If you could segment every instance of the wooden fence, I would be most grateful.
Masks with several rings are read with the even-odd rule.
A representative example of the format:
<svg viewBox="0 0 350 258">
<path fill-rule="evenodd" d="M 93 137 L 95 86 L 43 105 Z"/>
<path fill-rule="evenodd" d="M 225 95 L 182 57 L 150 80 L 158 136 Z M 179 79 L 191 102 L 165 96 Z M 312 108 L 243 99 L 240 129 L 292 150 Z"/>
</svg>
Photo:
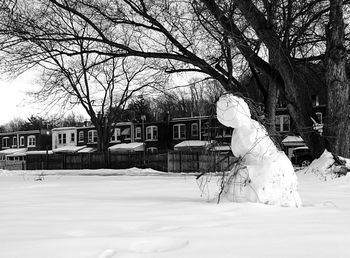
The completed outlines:
<svg viewBox="0 0 350 258">
<path fill-rule="evenodd" d="M 198 153 L 194 152 L 183 152 L 171 151 L 166 153 L 153 154 L 135 153 L 115 153 L 111 152 L 105 153 L 80 153 L 29 155 L 26 156 L 26 162 L 24 169 L 32 170 L 51 169 L 98 169 L 102 168 L 123 169 L 134 167 L 145 168 L 150 168 L 161 171 L 174 172 L 205 172 L 226 171 L 231 169 L 233 163 L 236 159 L 231 155 L 227 154 L 221 154 L 217 152 Z"/>
<path fill-rule="evenodd" d="M 207 172 L 226 171 L 230 170 L 236 158 L 230 154 L 227 154 L 215 152 L 200 153 L 182 152 L 173 151 L 168 153 L 168 172 Z"/>
<path fill-rule="evenodd" d="M 122 169 L 134 167 L 146 168 L 151 168 L 162 171 L 167 171 L 168 166 L 167 163 L 167 153 L 154 154 L 134 153 L 117 153 L 109 152 L 107 153 L 76 153 L 58 154 L 26 155 L 26 167 L 28 170 L 53 169 L 98 169 L 103 168 Z"/>
<path fill-rule="evenodd" d="M 26 170 L 26 162 L 23 160 L 18 161 L 16 160 L 5 160 L 0 162 L 0 169 L 13 170 Z"/>
</svg>

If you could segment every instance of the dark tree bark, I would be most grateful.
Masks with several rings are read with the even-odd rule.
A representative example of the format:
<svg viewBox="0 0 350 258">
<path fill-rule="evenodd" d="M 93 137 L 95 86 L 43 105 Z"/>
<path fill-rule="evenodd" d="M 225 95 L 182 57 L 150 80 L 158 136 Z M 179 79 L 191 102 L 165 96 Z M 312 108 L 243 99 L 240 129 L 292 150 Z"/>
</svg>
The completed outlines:
<svg viewBox="0 0 350 258">
<path fill-rule="evenodd" d="M 295 122 L 298 130 L 306 143 L 310 148 L 314 157 L 320 156 L 325 148 L 325 143 L 323 137 L 313 130 L 313 122 L 311 118 L 316 119 L 316 116 L 312 106 L 312 102 L 308 93 L 307 86 L 299 72 L 284 44 L 274 30 L 272 24 L 268 22 L 263 13 L 259 11 L 252 1 L 248 0 L 233 0 L 233 4 L 237 7 L 250 25 L 255 31 L 260 40 L 263 42 L 268 49 L 270 54 L 270 59 L 274 61 L 275 70 L 271 65 L 257 57 L 255 53 L 250 50 L 246 44 L 242 44 L 238 47 L 244 57 L 255 67 L 266 74 L 279 85 L 283 86 L 286 98 L 289 103 L 287 107 L 291 116 Z M 239 36 L 239 42 L 245 42 L 237 27 L 234 25 L 234 21 L 228 21 L 224 15 L 220 14 L 220 10 L 214 0 L 202 0 L 211 12 L 226 30 L 230 30 L 233 37 Z"/>
<path fill-rule="evenodd" d="M 344 32 L 343 9 L 343 0 L 330 0 L 330 5 L 329 22 L 326 31 L 327 39 L 326 60 L 326 73 L 327 97 L 328 104 L 327 108 L 326 125 L 324 129 L 324 134 L 328 141 L 328 149 L 335 154 L 346 157 L 350 157 L 350 144 L 349 91 L 349 84 L 346 72 L 346 50 L 344 46 Z"/>
<path fill-rule="evenodd" d="M 266 107 L 267 121 L 268 119 L 270 133 L 271 133 L 275 134 L 276 132 L 275 119 L 276 121 L 276 112 L 278 97 L 277 92 L 278 86 L 281 88 L 284 86 L 282 85 L 277 85 L 277 81 L 276 78 L 269 78 L 268 85 L 268 91 L 266 103 Z M 270 24 L 274 24 L 275 20 L 276 10 L 277 6 L 277 2 L 278 1 L 274 0 L 270 2 L 269 1 L 265 1 L 263 2 L 267 11 L 267 20 Z M 272 66 L 274 65 L 274 61 L 271 57 L 273 56 L 270 52 L 270 58 L 269 62 Z"/>
<path fill-rule="evenodd" d="M 289 103 L 287 107 L 291 116 L 296 123 L 297 128 L 305 142 L 310 148 L 314 157 L 319 157 L 325 149 L 325 143 L 323 138 L 316 132 L 312 130 L 313 126 L 312 118 L 316 119 L 315 113 L 304 81 L 301 77 L 296 66 L 290 57 L 288 52 L 284 47 L 278 36 L 274 31 L 271 24 L 267 21 L 263 15 L 250 0 L 233 0 L 236 5 L 253 28 L 259 37 L 270 51 L 271 57 L 274 61 L 283 79 L 284 83 L 286 98 Z"/>
<path fill-rule="evenodd" d="M 277 86 L 275 81 L 270 79 L 269 80 L 268 91 L 266 105 L 266 111 L 267 119 L 269 127 L 269 131 L 273 133 L 277 132 L 276 131 L 275 123 L 276 117 L 277 96 Z"/>
</svg>

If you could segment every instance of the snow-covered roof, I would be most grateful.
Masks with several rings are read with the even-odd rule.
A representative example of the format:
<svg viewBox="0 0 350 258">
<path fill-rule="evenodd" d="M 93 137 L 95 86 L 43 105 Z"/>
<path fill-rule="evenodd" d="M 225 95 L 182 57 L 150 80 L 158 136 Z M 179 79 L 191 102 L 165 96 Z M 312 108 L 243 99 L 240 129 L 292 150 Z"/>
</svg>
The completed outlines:
<svg viewBox="0 0 350 258">
<path fill-rule="evenodd" d="M 292 149 L 295 150 L 305 150 L 310 149 L 306 146 L 301 146 L 303 147 L 299 147 Z"/>
<path fill-rule="evenodd" d="M 213 118 L 210 116 L 194 116 L 190 117 L 181 117 L 173 118 L 172 117 L 171 122 L 184 121 L 191 120 L 189 121 L 195 120 L 199 120 Z M 216 117 L 215 115 L 214 117 Z"/>
<path fill-rule="evenodd" d="M 88 147 L 84 148 L 78 151 L 78 153 L 89 153 L 97 151 L 97 149 L 92 147 Z"/>
<path fill-rule="evenodd" d="M 54 153 L 73 153 L 78 151 L 82 149 L 88 147 L 85 145 L 83 146 L 65 146 L 52 150 Z"/>
<path fill-rule="evenodd" d="M 27 149 L 25 148 L 8 148 L 10 149 L 5 149 L 0 151 L 0 155 L 8 155 L 16 153 L 22 153 L 26 152 Z"/>
<path fill-rule="evenodd" d="M 26 156 L 26 152 L 18 152 L 11 154 L 5 156 L 10 157 L 15 157 Z"/>
<path fill-rule="evenodd" d="M 53 151 L 51 150 L 46 151 L 46 150 L 29 151 L 28 152 L 26 148 L 22 148 L 20 149 L 8 149 L 1 151 L 0 150 L 0 154 L 4 154 L 7 156 L 13 157 L 29 155 L 38 155 L 43 154 L 41 155 L 48 154 L 53 154 Z"/>
<path fill-rule="evenodd" d="M 49 155 L 53 154 L 53 151 L 51 150 L 45 151 L 47 150 L 40 150 L 36 151 L 28 151 L 27 150 L 26 155 L 42 155 L 49 154 Z"/>
<path fill-rule="evenodd" d="M 116 126 L 122 126 L 127 125 L 131 125 L 134 123 L 130 122 L 119 122 L 114 125 Z"/>
<path fill-rule="evenodd" d="M 216 146 L 211 149 L 211 150 L 216 151 L 229 151 L 231 150 L 231 146 L 225 145 L 221 145 L 223 146 Z"/>
<path fill-rule="evenodd" d="M 114 145 L 110 147 L 109 148 L 110 151 L 129 152 L 127 151 L 143 151 L 144 149 L 144 143 L 140 142 L 135 142 L 131 143 L 123 143 Z"/>
<path fill-rule="evenodd" d="M 288 136 L 282 140 L 282 143 L 297 142 L 299 142 L 304 143 L 303 139 L 299 136 Z"/>
<path fill-rule="evenodd" d="M 177 144 L 174 147 L 175 150 L 181 148 L 187 148 L 202 147 L 206 147 L 206 146 L 211 143 L 207 141 L 193 140 L 187 140 L 189 141 L 184 141 Z"/>
<path fill-rule="evenodd" d="M 60 127 L 56 128 L 53 128 L 52 131 L 64 131 L 71 130 L 75 130 L 78 128 L 76 127 Z"/>
<path fill-rule="evenodd" d="M 300 136 L 288 136 L 282 140 L 282 144 L 285 146 L 292 146 L 290 147 L 299 146 L 305 146 L 305 144 L 303 140 Z"/>
</svg>

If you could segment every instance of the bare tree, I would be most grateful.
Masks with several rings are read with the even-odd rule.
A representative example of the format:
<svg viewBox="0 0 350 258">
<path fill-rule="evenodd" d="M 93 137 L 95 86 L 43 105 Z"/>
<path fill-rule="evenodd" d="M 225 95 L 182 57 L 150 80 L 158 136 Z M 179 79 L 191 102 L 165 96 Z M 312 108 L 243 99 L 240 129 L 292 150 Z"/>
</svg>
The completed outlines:
<svg viewBox="0 0 350 258">
<path fill-rule="evenodd" d="M 81 0 L 68 1 L 62 0 L 37 0 L 35 5 L 27 5 L 25 15 L 18 15 L 18 6 L 26 5 L 24 0 L 5 0 L 1 14 L 4 18 L 1 32 L 4 51 L 13 52 L 13 46 L 25 46 L 33 42 L 47 42 L 54 47 L 58 44 L 64 44 L 65 48 L 59 50 L 66 55 L 73 56 L 83 53 L 98 54 L 106 59 L 125 57 L 145 58 L 148 65 L 160 68 L 170 73 L 187 71 L 203 73 L 217 80 L 227 90 L 245 95 L 247 91 L 239 82 L 235 73 L 236 62 L 245 67 L 251 66 L 258 72 L 266 75 L 277 86 L 288 102 L 288 109 L 303 138 L 313 152 L 314 156 L 319 156 L 325 148 L 325 139 L 317 132 L 312 130 L 314 120 L 318 120 L 313 109 L 308 87 L 308 82 L 299 66 L 300 62 L 309 62 L 315 60 L 322 60 L 325 49 L 325 36 L 322 29 L 326 23 L 329 6 L 328 1 L 322 0 L 293 1 L 289 0 L 260 0 L 256 1 L 246 0 L 220 1 L 210 0 L 192 1 L 128 0 L 108 2 Z M 67 17 L 73 19 L 73 25 L 83 24 L 86 30 L 67 34 L 65 21 Z M 88 50 L 76 49 L 72 51 L 69 45 L 76 40 L 91 42 Z M 24 57 L 28 64 L 33 64 L 32 59 L 37 53 L 31 49 Z M 33 12 L 35 17 L 41 17 L 40 22 L 33 22 Z M 347 153 L 337 152 L 342 155 Z"/>
<path fill-rule="evenodd" d="M 42 98 L 49 98 L 53 96 L 58 96 L 53 101 L 58 101 L 69 102 L 73 104 L 77 103 L 83 106 L 90 118 L 97 131 L 98 137 L 98 150 L 103 151 L 107 149 L 112 134 L 114 130 L 114 124 L 119 121 L 128 101 L 134 94 L 151 85 L 157 81 L 158 72 L 151 72 L 148 66 L 143 63 L 136 63 L 125 58 L 112 58 L 100 61 L 98 56 L 93 57 L 90 53 L 80 55 L 80 63 L 72 62 L 65 63 L 67 58 L 56 59 L 58 58 L 52 58 L 57 63 L 54 68 L 46 68 L 44 76 L 44 85 L 41 90 L 36 94 Z"/>
<path fill-rule="evenodd" d="M 151 64 L 147 64 L 146 60 L 132 57 L 107 56 L 95 50 L 104 48 L 97 42 L 87 39 L 96 37 L 96 32 L 91 32 L 84 21 L 80 22 L 74 19 L 72 15 L 49 3 L 35 6 L 28 12 L 26 3 L 12 5 L 16 10 L 17 17 L 9 15 L 7 20 L 11 25 L 11 34 L 7 34 L 2 46 L 5 51 L 10 49 L 14 52 L 6 54 L 6 61 L 11 64 L 9 68 L 11 73 L 15 68 L 19 73 L 36 65 L 42 68 L 42 89 L 34 94 L 38 99 L 45 102 L 52 106 L 57 105 L 62 106 L 79 104 L 85 109 L 97 131 L 98 137 L 98 150 L 103 152 L 107 149 L 110 138 L 114 130 L 114 125 L 120 118 L 120 113 L 125 107 L 128 101 L 136 92 L 160 82 L 162 77 L 159 71 L 153 69 Z M 46 16 L 45 22 L 41 20 L 40 16 Z M 72 39 L 68 41 L 64 40 L 65 36 Z M 85 37 L 84 41 L 79 37 Z"/>
<path fill-rule="evenodd" d="M 23 130 L 26 124 L 26 121 L 24 119 L 20 118 L 15 118 L 13 119 L 7 123 L 3 125 L 3 131 L 7 132 L 11 132 Z"/>
</svg>

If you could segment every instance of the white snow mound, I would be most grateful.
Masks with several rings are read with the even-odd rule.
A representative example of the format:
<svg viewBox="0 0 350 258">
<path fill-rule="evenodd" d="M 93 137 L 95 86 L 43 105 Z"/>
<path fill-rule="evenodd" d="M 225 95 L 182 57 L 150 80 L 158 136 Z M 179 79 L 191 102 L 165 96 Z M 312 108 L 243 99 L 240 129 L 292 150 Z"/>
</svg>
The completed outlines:
<svg viewBox="0 0 350 258">
<path fill-rule="evenodd" d="M 301 171 L 299 172 L 308 173 L 310 172 L 325 180 L 340 176 L 336 173 L 339 171 L 340 167 L 335 164 L 335 161 L 333 156 L 332 153 L 327 150 L 325 150 L 321 156 L 317 159 L 314 160 L 309 166 L 305 168 Z M 345 161 L 345 167 L 350 170 L 350 160 L 342 157 L 339 157 L 340 160 Z"/>
<path fill-rule="evenodd" d="M 231 141 L 231 147 L 233 154 L 237 157 L 243 157 L 240 165 L 231 171 L 225 192 L 227 197 L 234 201 L 242 201 L 259 202 L 268 204 L 292 207 L 297 207 L 301 206 L 301 200 L 297 191 L 297 178 L 295 174 L 294 169 L 290 161 L 283 151 L 279 151 L 268 135 L 267 131 L 258 121 L 251 119 L 251 115 L 247 104 L 242 98 L 228 94 L 221 97 L 217 103 L 217 118 L 225 126 L 234 128 Z"/>
</svg>

